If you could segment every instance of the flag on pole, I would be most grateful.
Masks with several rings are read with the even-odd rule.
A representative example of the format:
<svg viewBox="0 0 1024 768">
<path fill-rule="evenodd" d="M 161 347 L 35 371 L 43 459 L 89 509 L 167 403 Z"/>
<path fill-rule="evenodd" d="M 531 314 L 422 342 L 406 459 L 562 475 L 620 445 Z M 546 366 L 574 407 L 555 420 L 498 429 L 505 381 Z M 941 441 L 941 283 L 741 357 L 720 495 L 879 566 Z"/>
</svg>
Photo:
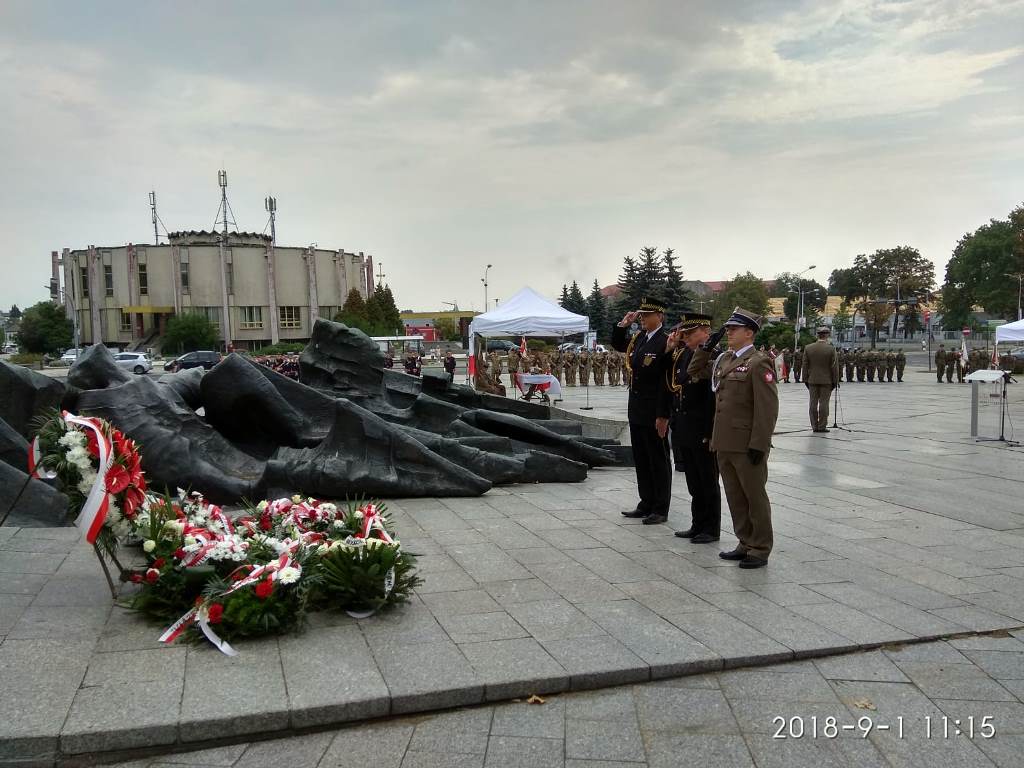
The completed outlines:
<svg viewBox="0 0 1024 768">
<path fill-rule="evenodd" d="M 969 358 L 969 354 L 966 343 L 966 337 L 962 335 L 961 342 L 961 348 L 960 352 L 961 356 L 961 367 L 966 368 Z"/>
<path fill-rule="evenodd" d="M 519 349 L 519 354 L 524 357 L 527 353 L 527 344 L 525 336 L 521 336 L 521 343 Z"/>
</svg>

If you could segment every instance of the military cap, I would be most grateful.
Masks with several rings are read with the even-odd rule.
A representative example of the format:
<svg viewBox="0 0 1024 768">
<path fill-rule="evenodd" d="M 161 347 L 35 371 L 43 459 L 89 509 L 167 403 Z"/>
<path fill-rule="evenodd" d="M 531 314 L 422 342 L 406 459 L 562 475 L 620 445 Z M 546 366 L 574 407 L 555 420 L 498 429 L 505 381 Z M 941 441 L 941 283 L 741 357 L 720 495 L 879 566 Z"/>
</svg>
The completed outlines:
<svg viewBox="0 0 1024 768">
<path fill-rule="evenodd" d="M 741 326 L 749 328 L 756 332 L 760 330 L 763 319 L 755 314 L 739 307 L 735 307 L 733 313 L 724 324 L 726 326 Z"/>
<path fill-rule="evenodd" d="M 710 315 L 693 312 L 687 312 L 680 315 L 680 320 L 672 329 L 672 331 L 682 330 L 687 331 L 695 329 L 699 327 L 711 327 L 712 318 Z"/>
<path fill-rule="evenodd" d="M 816 332 L 818 335 L 825 334 L 831 334 L 831 329 L 827 326 L 823 325 L 818 327 Z"/>
<path fill-rule="evenodd" d="M 649 299 L 645 297 L 641 302 L 639 309 L 637 311 L 645 313 L 664 313 L 666 310 L 663 304 L 655 300 Z"/>
</svg>

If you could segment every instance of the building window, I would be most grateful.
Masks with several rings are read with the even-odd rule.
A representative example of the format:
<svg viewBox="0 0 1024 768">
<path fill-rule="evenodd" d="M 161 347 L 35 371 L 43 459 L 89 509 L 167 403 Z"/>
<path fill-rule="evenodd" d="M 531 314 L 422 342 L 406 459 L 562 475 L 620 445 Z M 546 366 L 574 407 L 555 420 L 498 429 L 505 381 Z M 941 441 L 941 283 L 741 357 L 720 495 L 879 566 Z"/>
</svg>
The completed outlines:
<svg viewBox="0 0 1024 768">
<path fill-rule="evenodd" d="M 122 332 L 131 332 L 132 328 L 132 318 L 130 313 L 125 311 L 122 308 L 120 315 L 120 328 Z"/>
<path fill-rule="evenodd" d="M 105 296 L 114 296 L 113 271 L 112 265 L 107 264 L 103 265 L 104 275 Z"/>
<path fill-rule="evenodd" d="M 195 306 L 188 310 L 189 312 L 200 315 L 204 317 L 219 329 L 221 322 L 221 307 L 215 306 Z"/>
<path fill-rule="evenodd" d="M 258 329 L 263 327 L 262 306 L 243 306 L 239 307 L 240 319 L 240 329 Z"/>
<path fill-rule="evenodd" d="M 331 320 L 334 316 L 337 310 L 337 308 L 333 306 L 319 306 L 319 317 L 322 319 Z"/>
<path fill-rule="evenodd" d="M 147 266 L 144 262 L 138 265 L 138 283 L 140 296 L 148 295 L 148 277 Z"/>
<path fill-rule="evenodd" d="M 182 261 L 180 265 L 180 276 L 181 294 L 190 294 L 189 271 L 189 265 L 188 261 Z"/>
<path fill-rule="evenodd" d="M 296 306 L 279 306 L 279 328 L 301 328 L 301 316 L 300 307 Z"/>
<path fill-rule="evenodd" d="M 80 278 L 82 289 L 82 296 L 87 298 L 89 295 L 89 291 L 88 266 L 80 266 Z"/>
</svg>

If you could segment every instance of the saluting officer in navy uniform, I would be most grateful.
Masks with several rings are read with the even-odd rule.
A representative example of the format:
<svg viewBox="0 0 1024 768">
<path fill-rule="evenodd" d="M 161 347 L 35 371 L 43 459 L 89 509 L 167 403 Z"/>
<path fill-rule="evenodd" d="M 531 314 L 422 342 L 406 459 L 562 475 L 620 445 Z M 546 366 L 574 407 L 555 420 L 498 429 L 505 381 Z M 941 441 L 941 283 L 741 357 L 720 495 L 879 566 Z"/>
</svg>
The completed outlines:
<svg viewBox="0 0 1024 768">
<path fill-rule="evenodd" d="M 673 394 L 671 425 L 672 446 L 678 470 L 682 466 L 691 500 L 691 526 L 674 534 L 678 537 L 690 538 L 693 543 L 717 542 L 720 536 L 721 514 L 721 494 L 717 461 L 710 445 L 714 423 L 715 395 L 711 388 L 712 365 L 717 351 L 695 359 L 695 351 L 709 339 L 711 316 L 705 314 L 686 312 L 669 336 L 664 357 L 665 385 Z"/>
<path fill-rule="evenodd" d="M 627 313 L 613 329 L 612 344 L 615 349 L 626 354 L 629 373 L 628 418 L 631 442 L 640 499 L 635 509 L 621 513 L 626 517 L 643 519 L 643 524 L 659 524 L 667 521 L 671 494 L 671 469 L 666 435 L 672 399 L 664 384 L 659 357 L 664 354 L 668 336 L 663 327 L 664 305 L 645 299 L 637 311 Z M 635 319 L 641 323 L 641 331 L 629 338 L 628 329 Z"/>
<path fill-rule="evenodd" d="M 737 307 L 724 325 L 728 340 L 729 351 L 722 353 L 715 362 L 712 377 L 712 385 L 716 392 L 716 410 L 711 447 L 715 450 L 738 544 L 734 550 L 718 554 L 724 560 L 737 561 L 740 568 L 759 568 L 766 565 L 773 546 L 771 507 L 766 488 L 768 476 L 767 463 L 779 405 L 774 366 L 768 355 L 755 349 L 753 342 L 763 320 L 752 313 Z"/>
</svg>

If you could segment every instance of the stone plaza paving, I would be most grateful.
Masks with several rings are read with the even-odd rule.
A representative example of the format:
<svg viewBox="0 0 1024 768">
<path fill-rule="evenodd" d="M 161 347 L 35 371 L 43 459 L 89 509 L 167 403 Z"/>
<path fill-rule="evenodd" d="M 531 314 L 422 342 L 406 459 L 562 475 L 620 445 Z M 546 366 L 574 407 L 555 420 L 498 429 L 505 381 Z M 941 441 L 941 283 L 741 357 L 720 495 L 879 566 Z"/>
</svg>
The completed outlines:
<svg viewBox="0 0 1024 768">
<path fill-rule="evenodd" d="M 818 688 L 833 674 L 816 658 L 901 642 L 912 655 L 920 640 L 962 635 L 980 654 L 1012 637 L 967 639 L 969 635 L 1024 627 L 1024 449 L 968 438 L 968 385 L 936 384 L 933 375 L 914 371 L 903 384 L 852 384 L 842 387 L 842 418 L 850 430 L 812 436 L 807 426 L 805 388 L 781 384 L 781 413 L 769 468 L 777 543 L 768 569 L 744 572 L 716 556 L 734 545 L 726 513 L 719 545 L 695 545 L 671 535 L 689 519 L 683 476 L 676 473 L 669 526 L 644 526 L 619 514 L 636 502 L 632 469 L 594 469 L 586 483 L 498 487 L 479 499 L 417 499 L 388 503 L 405 548 L 419 554 L 424 583 L 410 605 L 363 621 L 319 614 L 306 634 L 237 644 L 241 655 L 231 660 L 207 645 L 159 645 L 160 628 L 112 604 L 94 557 L 71 529 L 0 529 L 0 760 L 24 765 L 113 759 L 144 747 L 161 754 L 362 720 L 677 677 L 675 681 L 609 691 L 609 703 L 626 694 L 638 703 L 620 727 L 640 728 L 644 749 L 621 756 L 604 737 L 617 731 L 597 717 L 571 717 L 567 695 L 555 745 L 514 745 L 521 734 L 494 731 L 501 706 L 439 717 L 464 718 L 486 749 L 452 753 L 444 762 L 415 756 L 441 749 L 413 747 L 413 721 L 394 720 L 380 739 L 411 764 L 515 764 L 548 765 L 584 759 L 672 765 L 663 744 L 713 750 L 692 764 L 792 765 L 807 748 L 797 739 L 770 750 L 753 746 L 770 723 L 768 704 L 786 702 L 786 687 L 801 670 L 825 674 Z M 1020 682 L 979 686 L 1007 726 L 990 744 L 945 749 L 926 761 L 929 765 L 987 765 L 987 759 L 1009 766 L 996 744 L 1020 744 Z M 929 698 L 945 712 L 944 699 L 968 699 L 939 686 L 949 673 L 910 666 L 905 679 L 873 678 L 880 700 L 890 684 L 909 687 L 871 715 L 920 712 Z M 702 690 L 709 699 L 766 700 L 764 723 L 732 735 L 689 725 Z M 969 654 L 952 677 L 1024 678 L 1018 648 L 995 671 Z M 342 765 L 366 735 L 343 730 L 327 753 L 328 736 L 308 737 L 329 765 Z M 591 417 L 623 418 L 626 398 L 622 389 L 590 388 Z M 877 653 L 839 658 L 840 680 L 857 680 L 883 662 Z M 819 746 L 835 764 L 872 765 L 867 746 Z M 643 728 L 641 689 L 676 695 L 653 713 L 659 725 Z M 1015 384 L 1010 393 L 1010 420 L 1024 427 L 1024 398 Z M 914 765 L 933 752 L 899 748 L 892 765 Z M 569 389 L 563 407 L 574 411 L 584 404 L 585 392 Z M 209 765 L 246 756 L 238 745 L 221 751 Z M 786 707 L 770 715 L 813 714 L 814 707 Z M 761 681 L 760 693 L 731 693 Z M 799 659 L 796 665 L 742 670 Z"/>
</svg>

